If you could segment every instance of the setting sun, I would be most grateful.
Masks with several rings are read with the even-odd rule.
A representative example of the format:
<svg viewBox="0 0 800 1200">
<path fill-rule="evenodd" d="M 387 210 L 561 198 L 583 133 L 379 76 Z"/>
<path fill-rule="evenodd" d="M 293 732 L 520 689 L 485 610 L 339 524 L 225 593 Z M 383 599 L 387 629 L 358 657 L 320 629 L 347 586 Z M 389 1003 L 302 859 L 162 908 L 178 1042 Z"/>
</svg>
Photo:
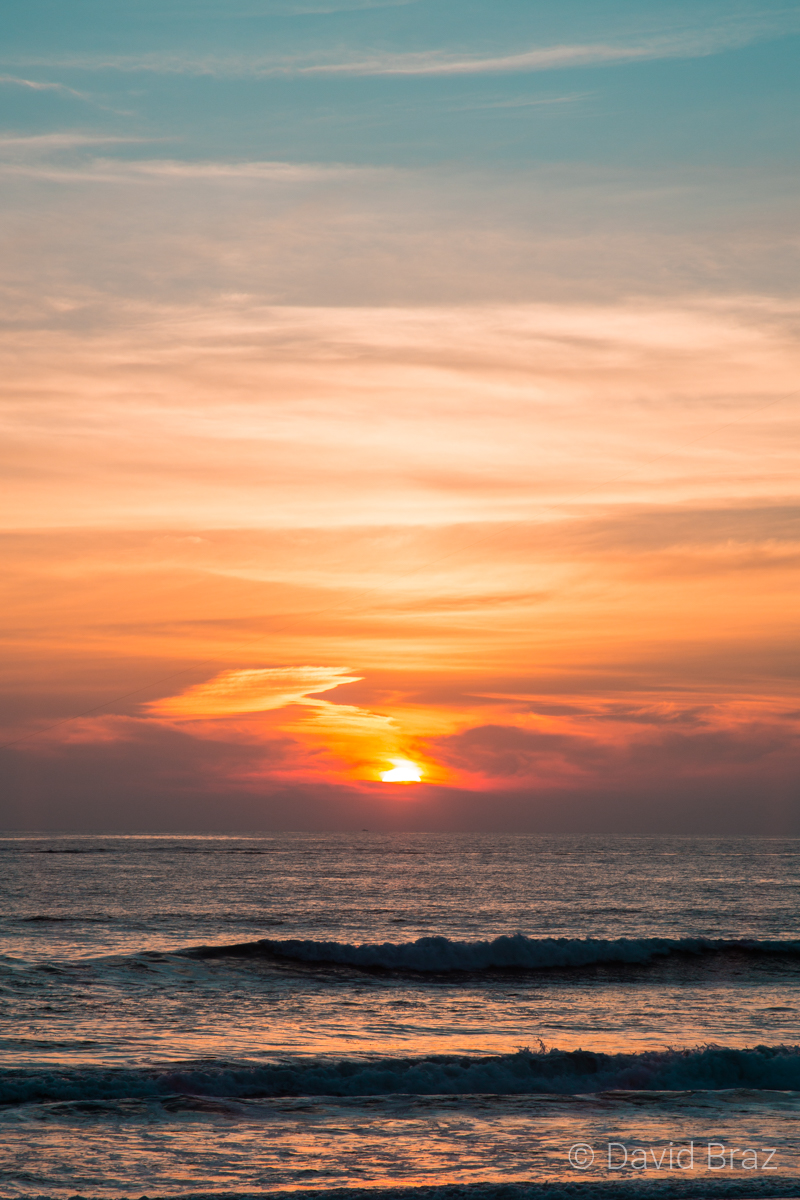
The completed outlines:
<svg viewBox="0 0 800 1200">
<path fill-rule="evenodd" d="M 399 783 L 416 782 L 421 782 L 421 770 L 417 765 L 409 760 L 403 759 L 391 759 L 395 766 L 392 770 L 382 773 L 381 778 L 383 782 L 395 782 Z"/>
</svg>

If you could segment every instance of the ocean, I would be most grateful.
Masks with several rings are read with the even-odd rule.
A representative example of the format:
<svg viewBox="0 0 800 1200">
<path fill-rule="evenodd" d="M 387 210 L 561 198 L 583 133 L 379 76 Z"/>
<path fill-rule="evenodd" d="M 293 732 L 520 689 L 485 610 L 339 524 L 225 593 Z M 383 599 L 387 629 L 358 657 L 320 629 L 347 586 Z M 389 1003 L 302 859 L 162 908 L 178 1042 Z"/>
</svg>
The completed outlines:
<svg viewBox="0 0 800 1200">
<path fill-rule="evenodd" d="M 0 838 L 2 1055 L 0 1075 L 0 1195 L 11 1197 L 251 1196 L 383 1189 L 386 1197 L 418 1196 L 800 1196 L 800 932 L 800 839 L 567 837 L 364 833 L 242 836 L 140 836 L 6 835 Z"/>
</svg>

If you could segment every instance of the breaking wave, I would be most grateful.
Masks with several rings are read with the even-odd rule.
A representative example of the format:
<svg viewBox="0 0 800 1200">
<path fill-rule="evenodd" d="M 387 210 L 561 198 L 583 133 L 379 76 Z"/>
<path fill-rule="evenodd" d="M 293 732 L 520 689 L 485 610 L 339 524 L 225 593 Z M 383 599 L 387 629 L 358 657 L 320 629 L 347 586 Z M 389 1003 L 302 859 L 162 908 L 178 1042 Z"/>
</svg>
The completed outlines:
<svg viewBox="0 0 800 1200">
<path fill-rule="evenodd" d="M 428 936 L 409 943 L 352 944 L 329 941 L 264 939 L 235 945 L 198 947 L 184 952 L 188 955 L 205 958 L 229 956 L 266 956 L 310 963 L 347 965 L 358 968 L 434 972 L 502 970 L 534 970 L 583 967 L 598 964 L 644 964 L 671 956 L 693 957 L 734 954 L 756 957 L 771 956 L 794 960 L 800 959 L 800 941 L 719 940 L 700 938 L 623 938 L 611 940 L 557 938 L 536 939 L 518 934 L 474 942 L 453 941 L 443 936 Z"/>
<path fill-rule="evenodd" d="M 516 1094 L 580 1094 L 611 1091 L 673 1091 L 745 1089 L 800 1091 L 800 1045 L 736 1049 L 717 1046 L 626 1054 L 593 1053 L 588 1051 L 522 1050 L 510 1055 L 472 1057 L 451 1055 L 367 1060 L 308 1060 L 268 1064 L 245 1062 L 194 1062 L 136 1069 L 87 1067 L 3 1070 L 0 1074 L 0 1103 L 7 1105 L 61 1101 L 93 1101 L 157 1098 L 175 1094 L 235 1098 L 317 1096 Z"/>
</svg>

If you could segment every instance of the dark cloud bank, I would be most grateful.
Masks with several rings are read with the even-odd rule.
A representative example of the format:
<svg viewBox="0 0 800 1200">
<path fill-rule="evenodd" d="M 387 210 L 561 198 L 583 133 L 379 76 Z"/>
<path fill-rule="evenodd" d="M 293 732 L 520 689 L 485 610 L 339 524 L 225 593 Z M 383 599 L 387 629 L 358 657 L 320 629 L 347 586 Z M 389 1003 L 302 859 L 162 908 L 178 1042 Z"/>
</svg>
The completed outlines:
<svg viewBox="0 0 800 1200">
<path fill-rule="evenodd" d="M 293 744 L 286 739 L 257 746 L 203 741 L 176 730 L 143 725 L 127 740 L 76 743 L 52 748 L 45 756 L 23 746 L 4 751 L 7 781 L 0 807 L 0 827 L 8 830 L 140 832 L 217 832 L 346 830 L 738 835 L 800 835 L 800 775 L 796 736 L 789 725 L 755 724 L 734 731 L 666 729 L 648 732 L 625 748 L 611 748 L 591 739 L 544 733 L 491 724 L 438 740 L 431 747 L 441 762 L 493 776 L 499 786 L 480 791 L 422 785 L 401 787 L 370 783 L 352 787 L 270 779 L 265 772 L 292 766 Z"/>
</svg>

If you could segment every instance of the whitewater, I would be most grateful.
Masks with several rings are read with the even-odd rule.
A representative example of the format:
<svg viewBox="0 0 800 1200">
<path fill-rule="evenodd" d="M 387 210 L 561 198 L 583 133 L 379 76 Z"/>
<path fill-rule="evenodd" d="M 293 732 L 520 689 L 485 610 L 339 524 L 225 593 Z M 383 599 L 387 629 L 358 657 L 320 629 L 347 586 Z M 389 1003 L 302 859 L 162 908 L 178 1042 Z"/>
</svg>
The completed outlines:
<svg viewBox="0 0 800 1200">
<path fill-rule="evenodd" d="M 0 1050 L 0 1195 L 10 1197 L 264 1196 L 274 1193 L 406 1196 L 544 1197 L 800 1196 L 800 939 L 800 843 L 797 839 L 645 838 L 377 835 L 136 836 L 0 836 Z"/>
</svg>

